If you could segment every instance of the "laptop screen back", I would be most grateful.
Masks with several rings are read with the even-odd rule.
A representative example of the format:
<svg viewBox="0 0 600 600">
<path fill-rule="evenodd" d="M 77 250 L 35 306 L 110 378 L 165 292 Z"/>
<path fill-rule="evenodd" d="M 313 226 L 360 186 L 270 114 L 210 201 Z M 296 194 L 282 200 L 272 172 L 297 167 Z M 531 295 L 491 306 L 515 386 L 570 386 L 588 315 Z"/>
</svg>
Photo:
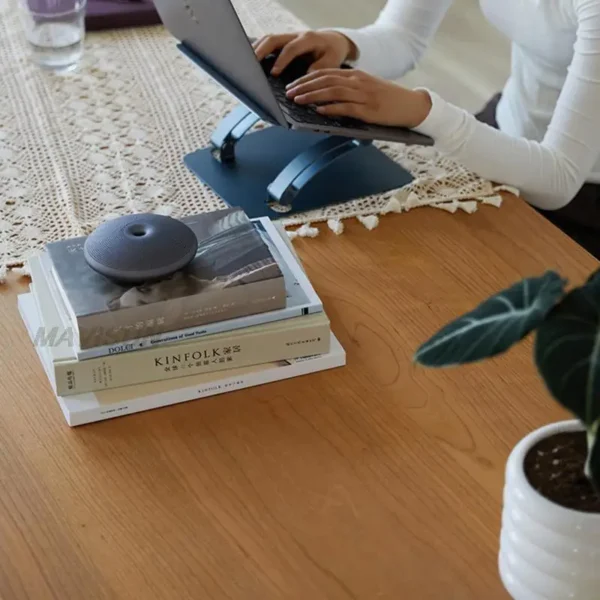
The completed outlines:
<svg viewBox="0 0 600 600">
<path fill-rule="evenodd" d="M 249 41 L 230 0 L 153 0 L 163 23 L 173 36 L 189 47 L 213 68 L 221 74 L 241 93 L 240 100 L 244 101 L 242 96 L 245 95 L 283 126 L 286 122 L 284 117 L 261 67 L 255 56 Z"/>
</svg>

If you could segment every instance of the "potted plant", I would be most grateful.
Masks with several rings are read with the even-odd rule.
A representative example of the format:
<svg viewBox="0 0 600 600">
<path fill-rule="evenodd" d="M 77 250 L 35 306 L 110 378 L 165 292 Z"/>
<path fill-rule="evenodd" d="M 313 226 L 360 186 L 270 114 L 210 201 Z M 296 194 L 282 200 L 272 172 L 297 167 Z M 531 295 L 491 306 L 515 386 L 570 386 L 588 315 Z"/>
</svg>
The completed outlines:
<svg viewBox="0 0 600 600">
<path fill-rule="evenodd" d="M 485 301 L 472 311 L 447 325 L 418 349 L 414 358 L 418 364 L 429 367 L 446 367 L 475 362 L 499 355 L 535 331 L 534 350 L 535 364 L 550 394 L 575 416 L 575 420 L 548 425 L 533 432 L 520 441 L 510 454 L 506 468 L 499 560 L 499 570 L 505 587 L 514 600 L 599 600 L 600 593 L 600 270 L 581 286 L 567 291 L 566 283 L 557 273 L 550 271 L 540 277 L 525 279 Z"/>
</svg>

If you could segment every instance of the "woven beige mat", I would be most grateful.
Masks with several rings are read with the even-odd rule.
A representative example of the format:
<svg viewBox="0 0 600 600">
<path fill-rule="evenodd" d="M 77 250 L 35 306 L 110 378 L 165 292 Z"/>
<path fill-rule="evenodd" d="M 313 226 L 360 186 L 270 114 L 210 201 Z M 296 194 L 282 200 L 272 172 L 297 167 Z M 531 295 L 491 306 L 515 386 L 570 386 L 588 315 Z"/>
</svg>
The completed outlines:
<svg viewBox="0 0 600 600">
<path fill-rule="evenodd" d="M 153 212 L 176 216 L 220 208 L 223 203 L 188 171 L 181 161 L 186 153 L 208 145 L 211 132 L 223 116 L 235 105 L 235 101 L 176 50 L 174 39 L 161 27 L 125 30 L 88 35 L 83 61 L 77 71 L 61 76 L 41 70 L 31 63 L 17 12 L 17 0 L 0 0 L 0 280 L 10 267 L 20 267 L 47 242 L 88 233 L 105 219 L 131 212 Z M 335 233 L 343 231 L 343 219 L 358 216 L 369 229 L 377 225 L 378 215 L 429 204 L 450 210 L 475 211 L 478 200 L 498 205 L 500 201 L 494 186 L 426 148 L 408 148 L 401 145 L 386 145 L 384 150 L 414 174 L 417 179 L 401 193 L 359 200 L 293 217 L 288 225 L 327 221 Z M 277 4 L 262 0 L 239 0 L 235 3 L 249 35 L 302 29 L 301 23 Z M 314 235 L 315 230 L 306 224 L 298 235 Z"/>
</svg>

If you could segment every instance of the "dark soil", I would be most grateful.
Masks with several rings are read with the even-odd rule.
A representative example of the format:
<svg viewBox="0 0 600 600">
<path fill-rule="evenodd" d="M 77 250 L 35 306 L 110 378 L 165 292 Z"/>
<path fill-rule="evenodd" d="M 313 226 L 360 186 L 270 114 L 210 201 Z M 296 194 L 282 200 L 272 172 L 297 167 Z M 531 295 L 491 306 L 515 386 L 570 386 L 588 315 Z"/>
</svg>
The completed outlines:
<svg viewBox="0 0 600 600">
<path fill-rule="evenodd" d="M 580 511 L 594 513 L 600 513 L 600 494 L 595 491 L 591 483 L 584 475 L 584 467 L 587 454 L 587 444 L 585 432 L 563 432 L 544 439 L 531 448 L 525 457 L 524 466 L 525 474 L 531 486 L 547 499 L 563 507 Z"/>
</svg>

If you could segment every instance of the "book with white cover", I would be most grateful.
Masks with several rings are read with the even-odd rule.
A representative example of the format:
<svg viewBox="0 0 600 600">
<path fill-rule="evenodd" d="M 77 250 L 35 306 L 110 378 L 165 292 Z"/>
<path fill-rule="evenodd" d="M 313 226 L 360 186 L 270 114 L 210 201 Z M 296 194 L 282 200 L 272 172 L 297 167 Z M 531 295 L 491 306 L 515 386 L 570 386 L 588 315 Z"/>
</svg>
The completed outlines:
<svg viewBox="0 0 600 600">
<path fill-rule="evenodd" d="M 42 319 L 47 328 L 44 334 L 49 346 L 58 347 L 58 337 L 66 332 L 77 361 L 139 350 L 225 332 L 316 313 L 323 311 L 323 305 L 306 275 L 286 233 L 279 225 L 266 218 L 252 219 L 254 226 L 271 252 L 283 274 L 286 291 L 286 308 L 215 322 L 201 326 L 184 329 L 92 348 L 82 349 L 78 346 L 76 332 L 52 274 L 52 266 L 47 255 L 43 254 L 30 260 L 30 267 L 35 285 L 36 300 L 42 313 Z"/>
<path fill-rule="evenodd" d="M 213 373 L 183 377 L 175 379 L 63 397 L 57 396 L 57 400 L 67 422 L 71 426 L 76 426 L 211 396 L 343 366 L 346 362 L 345 352 L 337 339 L 331 334 L 330 350 L 328 354 L 297 359 L 279 361 L 251 367 L 245 367 Z M 19 310 L 32 340 L 41 323 L 34 299 L 31 294 L 24 294 L 18 297 Z M 47 347 L 37 345 L 36 350 L 47 375 L 51 377 L 51 361 Z"/>
<path fill-rule="evenodd" d="M 56 393 L 64 396 L 181 377 L 270 362 L 276 360 L 297 358 L 308 355 L 325 353 L 329 352 L 330 324 L 325 312 L 265 324 L 188 340 L 183 340 L 175 344 L 153 347 L 133 352 L 78 361 L 74 355 L 68 330 L 59 330 L 55 340 L 49 340 L 44 333 L 53 328 L 55 321 L 46 321 L 46 315 L 53 306 L 43 307 L 37 304 L 37 299 L 46 295 L 39 287 L 43 284 L 40 278 L 36 278 L 35 264 L 32 260 L 31 264 L 33 279 L 31 287 L 36 308 L 40 315 L 41 326 L 34 332 L 34 344 L 49 349 L 53 387 Z"/>
</svg>

